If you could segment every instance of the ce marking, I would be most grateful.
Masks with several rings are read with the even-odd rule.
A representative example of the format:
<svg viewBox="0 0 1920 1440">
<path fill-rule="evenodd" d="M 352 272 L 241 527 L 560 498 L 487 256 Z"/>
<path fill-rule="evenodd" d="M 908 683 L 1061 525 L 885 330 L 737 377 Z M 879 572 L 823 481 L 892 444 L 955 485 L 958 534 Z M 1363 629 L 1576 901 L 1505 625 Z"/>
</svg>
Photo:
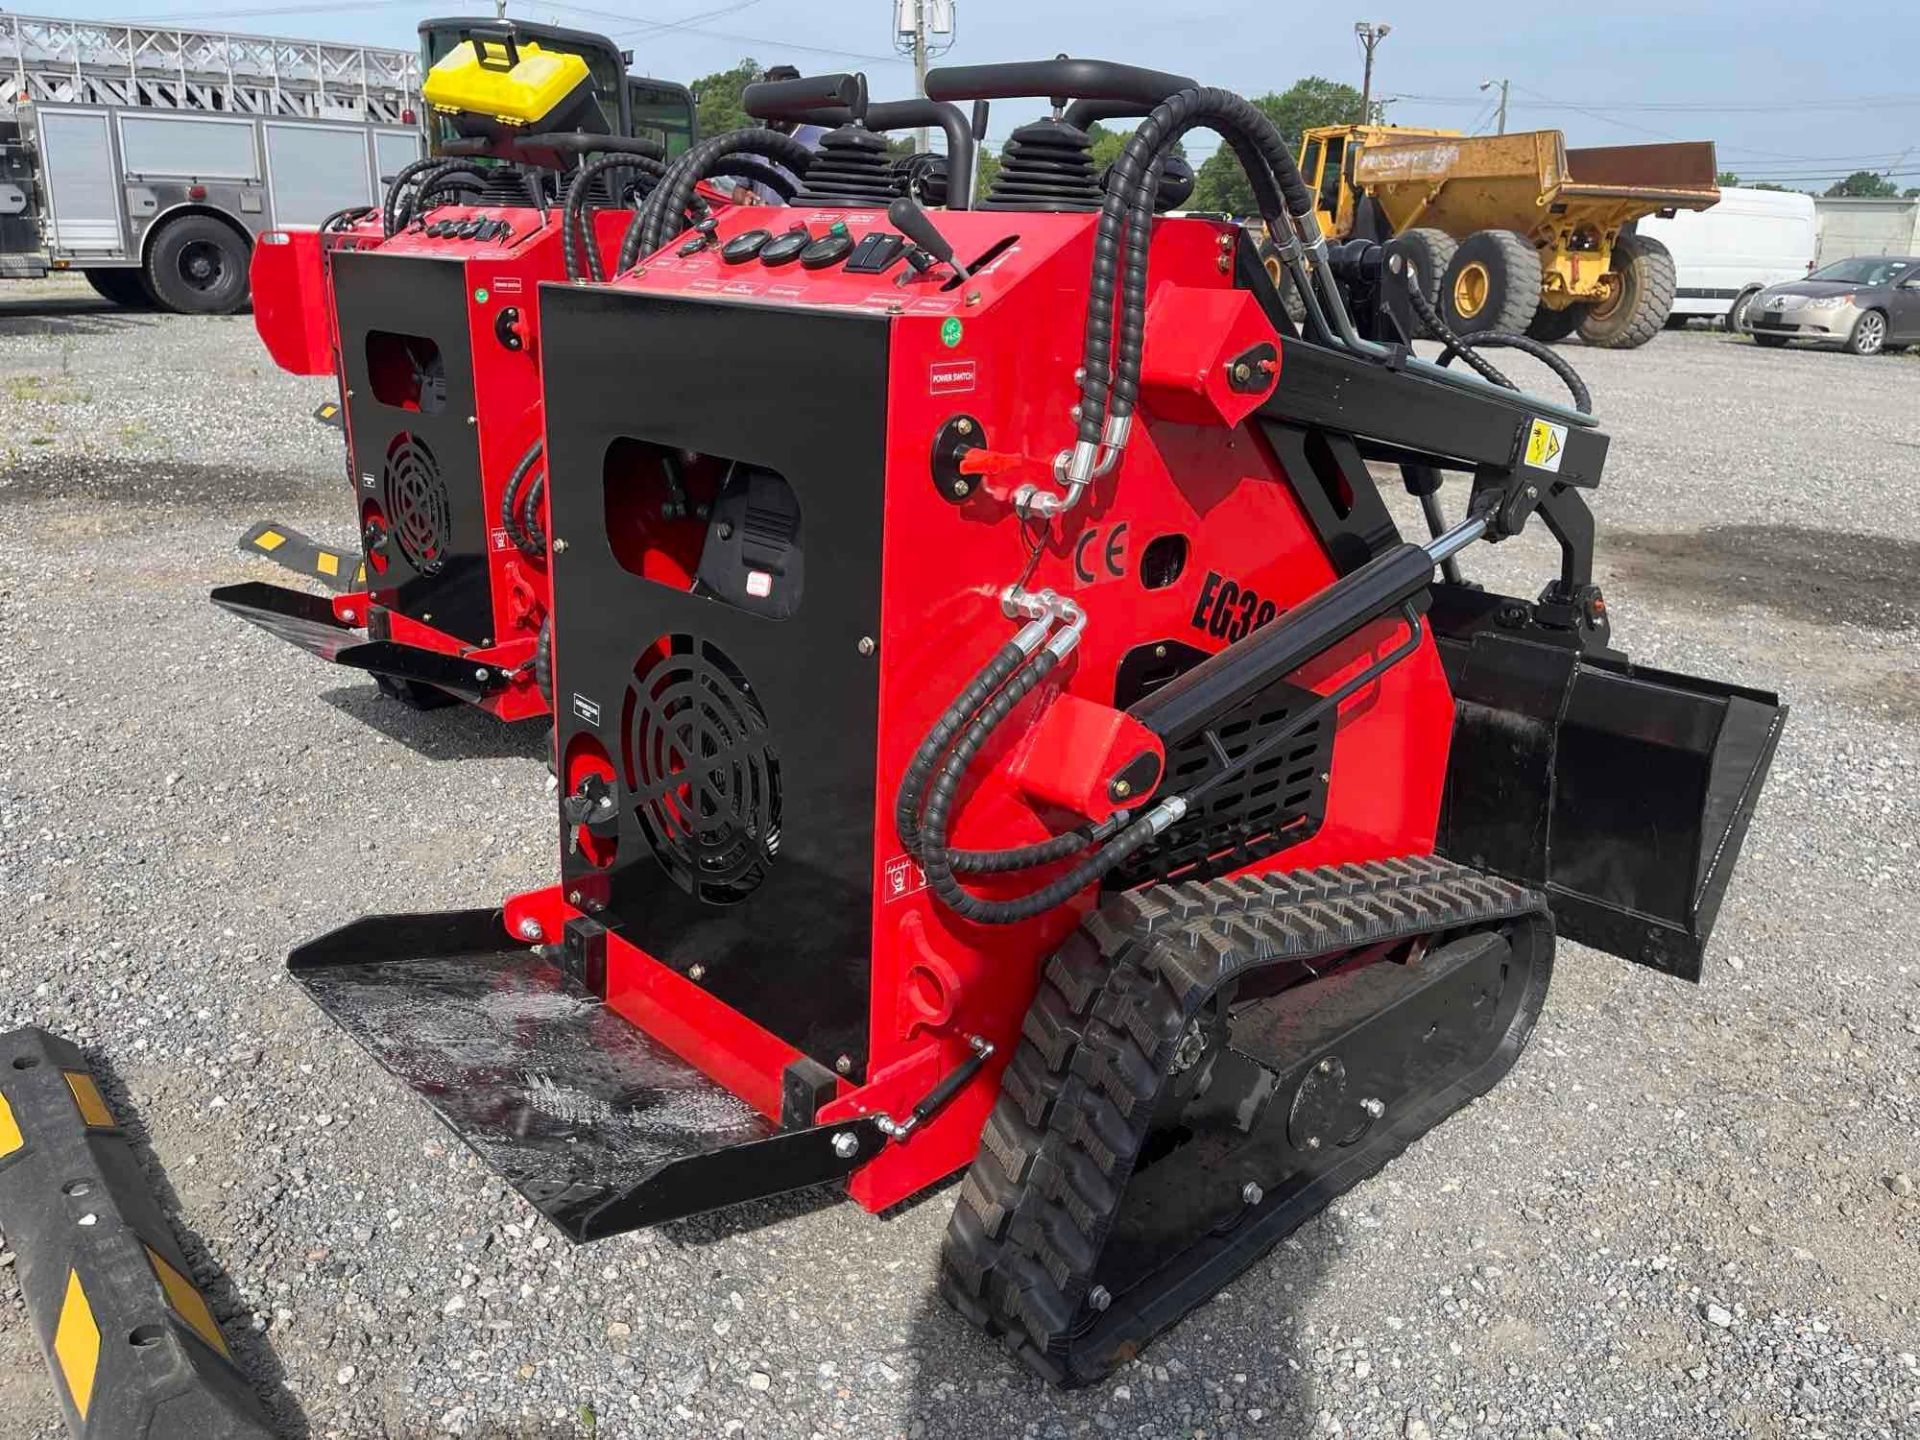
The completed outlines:
<svg viewBox="0 0 1920 1440">
<path fill-rule="evenodd" d="M 1074 569 L 1076 576 L 1084 586 L 1124 577 L 1128 572 L 1127 538 L 1130 522 L 1120 522 L 1107 529 L 1092 527 L 1082 532 L 1074 547 Z"/>
</svg>

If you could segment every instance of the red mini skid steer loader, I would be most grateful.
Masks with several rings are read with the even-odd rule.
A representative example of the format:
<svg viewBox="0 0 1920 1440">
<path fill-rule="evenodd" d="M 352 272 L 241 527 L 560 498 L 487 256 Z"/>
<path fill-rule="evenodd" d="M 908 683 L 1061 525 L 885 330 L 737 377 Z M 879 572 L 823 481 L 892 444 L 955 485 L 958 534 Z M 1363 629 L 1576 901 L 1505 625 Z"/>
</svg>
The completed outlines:
<svg viewBox="0 0 1920 1440">
<path fill-rule="evenodd" d="M 1100 1376 L 1513 1067 L 1544 1003 L 1557 934 L 1693 980 L 1786 713 L 1772 694 L 1636 667 L 1611 645 L 1582 492 L 1598 484 L 1609 442 L 1586 413 L 1433 364 L 1361 333 L 1336 269 L 1371 266 L 1376 288 L 1400 273 L 1393 255 L 1330 255 L 1281 135 L 1255 106 L 1178 76 L 1069 59 L 937 70 L 927 80 L 963 177 L 991 98 L 1054 97 L 1054 112 L 1011 136 L 990 194 L 930 212 L 898 192 L 852 76 L 751 88 L 750 114 L 834 124 L 791 206 L 731 212 L 667 248 L 701 175 L 741 153 L 782 159 L 782 135 L 750 129 L 697 145 L 650 197 L 627 268 L 607 284 L 541 289 L 554 593 L 559 882 L 481 911 L 368 918 L 297 950 L 290 968 L 316 1001 L 575 1241 L 824 1181 L 878 1211 L 963 1168 L 942 1283 L 955 1307 L 1043 1375 L 1070 1385 Z M 1155 217 L 1180 194 L 1168 147 L 1194 127 L 1216 129 L 1245 169 L 1307 320 L 1292 323 L 1247 233 L 1210 219 Z M 1533 602 L 1435 578 L 1468 545 L 1515 535 L 1536 513 L 1561 544 L 1562 568 Z M 1369 465 L 1400 465 L 1415 494 L 1439 473 L 1472 477 L 1463 519 L 1418 544 L 1397 533 Z M 1110 170 L 1095 173 L 1087 124 L 1145 116 Z"/>
<path fill-rule="evenodd" d="M 432 155 L 393 176 L 382 205 L 340 211 L 315 231 L 276 231 L 263 238 L 252 269 L 257 326 L 275 362 L 294 373 L 337 375 L 347 450 L 362 554 L 347 558 L 274 521 L 252 527 L 240 546 L 329 586 L 332 597 L 252 581 L 216 589 L 213 602 L 319 657 L 372 673 L 383 692 L 423 709 L 462 699 L 508 721 L 547 714 L 546 637 L 550 609 L 536 289 L 542 282 L 603 277 L 631 217 L 619 205 L 630 192 L 643 195 L 693 139 L 692 101 L 680 88 L 645 82 L 656 94 L 646 117 L 635 117 L 618 50 L 605 37 L 521 22 L 438 21 L 419 27 L 430 70 L 423 92 L 441 127 Z M 677 91 L 683 123 L 662 125 L 663 103 Z M 758 172 L 752 177 L 792 189 L 792 178 Z"/>
</svg>

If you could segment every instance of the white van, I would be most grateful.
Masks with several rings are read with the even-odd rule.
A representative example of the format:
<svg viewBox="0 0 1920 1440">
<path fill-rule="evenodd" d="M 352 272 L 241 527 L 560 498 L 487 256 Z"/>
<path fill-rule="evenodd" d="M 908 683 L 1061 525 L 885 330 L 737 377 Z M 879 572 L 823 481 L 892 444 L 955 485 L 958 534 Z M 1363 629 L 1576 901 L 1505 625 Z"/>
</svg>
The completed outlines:
<svg viewBox="0 0 1920 1440">
<path fill-rule="evenodd" d="M 1768 285 L 1804 278 L 1813 267 L 1818 237 L 1813 197 L 1801 192 L 1725 187 L 1717 204 L 1699 212 L 1682 211 L 1670 218 L 1650 216 L 1637 222 L 1636 233 L 1659 240 L 1673 255 L 1678 280 L 1669 324 L 1682 325 L 1691 317 L 1724 317 L 1730 329 L 1739 330 L 1739 313 L 1755 293 Z"/>
</svg>

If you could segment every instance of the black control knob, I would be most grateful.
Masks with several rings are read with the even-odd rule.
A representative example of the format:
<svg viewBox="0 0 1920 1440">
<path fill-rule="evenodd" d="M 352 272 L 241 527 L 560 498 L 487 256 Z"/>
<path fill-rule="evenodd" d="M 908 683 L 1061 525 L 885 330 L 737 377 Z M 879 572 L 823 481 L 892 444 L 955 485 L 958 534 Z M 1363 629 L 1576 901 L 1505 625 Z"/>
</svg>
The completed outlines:
<svg viewBox="0 0 1920 1440">
<path fill-rule="evenodd" d="M 812 235 L 802 226 L 798 226 L 767 243 L 759 252 L 760 261 L 765 267 L 773 268 L 792 263 L 813 243 Z"/>
<path fill-rule="evenodd" d="M 772 237 L 771 232 L 765 229 L 753 229 L 734 236 L 723 245 L 721 252 L 723 261 L 731 265 L 743 264 L 754 258 Z"/>
<path fill-rule="evenodd" d="M 800 254 L 800 262 L 805 270 L 816 270 L 827 268 L 842 262 L 853 249 L 853 240 L 843 229 L 822 236 L 805 247 Z"/>
</svg>

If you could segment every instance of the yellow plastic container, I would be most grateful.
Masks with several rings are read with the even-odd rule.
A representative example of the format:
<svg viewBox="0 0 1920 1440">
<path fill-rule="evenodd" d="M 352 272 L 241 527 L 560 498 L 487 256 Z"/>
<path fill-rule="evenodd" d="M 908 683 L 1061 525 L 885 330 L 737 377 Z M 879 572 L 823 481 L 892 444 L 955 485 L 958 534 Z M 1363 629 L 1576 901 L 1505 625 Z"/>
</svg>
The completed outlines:
<svg viewBox="0 0 1920 1440">
<path fill-rule="evenodd" d="M 422 87 L 423 98 L 436 111 L 450 115 L 482 117 L 516 129 L 536 126 L 570 105 L 591 81 L 586 61 L 576 54 L 545 50 L 535 42 L 510 43 L 501 39 L 464 40 L 433 66 Z"/>
</svg>

